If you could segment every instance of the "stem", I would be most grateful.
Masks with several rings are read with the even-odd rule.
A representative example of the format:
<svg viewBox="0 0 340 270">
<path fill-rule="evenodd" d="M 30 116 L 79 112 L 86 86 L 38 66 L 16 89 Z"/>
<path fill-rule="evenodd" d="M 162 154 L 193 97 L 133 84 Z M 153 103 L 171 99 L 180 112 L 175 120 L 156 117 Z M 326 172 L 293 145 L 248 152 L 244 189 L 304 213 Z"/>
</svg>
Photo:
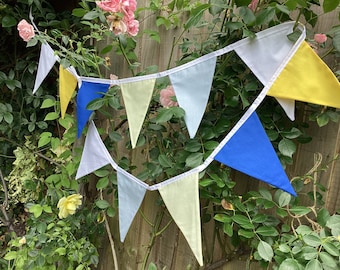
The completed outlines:
<svg viewBox="0 0 340 270">
<path fill-rule="evenodd" d="M 158 212 L 155 218 L 155 222 L 154 223 L 151 237 L 148 244 L 146 253 L 144 257 L 142 265 L 141 270 L 145 270 L 146 269 L 146 265 L 149 257 L 156 238 L 158 236 L 159 228 L 161 224 L 161 222 L 164 216 L 164 209 L 162 209 L 162 210 L 160 213 Z"/>
<path fill-rule="evenodd" d="M 2 173 L 2 171 L 0 168 L 0 176 L 3 187 L 4 193 L 4 201 L 0 207 L 1 209 L 1 211 L 4 217 L 4 224 L 7 226 L 9 226 L 9 230 L 12 231 L 13 231 L 13 227 L 7 214 L 6 209 L 8 205 L 8 191 L 6 183 Z"/>
<path fill-rule="evenodd" d="M 130 68 L 132 75 L 135 76 L 134 70 L 132 68 L 132 64 L 129 59 L 125 51 L 124 47 L 123 47 L 121 42 L 120 39 L 118 39 L 119 47 L 120 48 L 125 60 L 126 60 Z"/>
<path fill-rule="evenodd" d="M 105 227 L 107 232 L 110 244 L 112 254 L 113 258 L 114 265 L 114 269 L 117 270 L 119 269 L 118 266 L 117 256 L 115 251 L 114 242 L 110 229 L 110 228 L 105 211 L 103 211 L 104 219 L 105 223 Z M 101 190 L 100 193 L 100 197 L 103 201 L 103 195 Z"/>
</svg>

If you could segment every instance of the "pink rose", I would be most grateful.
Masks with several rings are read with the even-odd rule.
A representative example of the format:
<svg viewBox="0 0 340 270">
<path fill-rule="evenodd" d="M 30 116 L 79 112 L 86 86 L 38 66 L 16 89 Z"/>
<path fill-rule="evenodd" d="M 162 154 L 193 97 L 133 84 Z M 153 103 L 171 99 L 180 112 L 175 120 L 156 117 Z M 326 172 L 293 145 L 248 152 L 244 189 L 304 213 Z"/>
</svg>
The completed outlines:
<svg viewBox="0 0 340 270">
<path fill-rule="evenodd" d="M 170 85 L 160 91 L 160 102 L 162 106 L 167 108 L 169 107 L 178 106 L 178 103 L 172 100 L 173 97 L 175 97 L 175 93 L 173 87 Z"/>
<path fill-rule="evenodd" d="M 130 20 L 127 25 L 127 31 L 130 36 L 136 36 L 139 30 L 139 21 L 137 20 Z"/>
<path fill-rule="evenodd" d="M 35 34 L 33 26 L 30 24 L 24 19 L 18 23 L 17 28 L 19 32 L 19 36 L 26 42 L 27 42 L 35 36 Z"/>
<path fill-rule="evenodd" d="M 327 41 L 327 36 L 324 34 L 315 34 L 314 37 L 315 42 L 317 42 L 317 43 L 321 44 Z"/>
<path fill-rule="evenodd" d="M 250 4 L 247 6 L 254 12 L 256 10 L 259 0 L 252 0 Z"/>
</svg>

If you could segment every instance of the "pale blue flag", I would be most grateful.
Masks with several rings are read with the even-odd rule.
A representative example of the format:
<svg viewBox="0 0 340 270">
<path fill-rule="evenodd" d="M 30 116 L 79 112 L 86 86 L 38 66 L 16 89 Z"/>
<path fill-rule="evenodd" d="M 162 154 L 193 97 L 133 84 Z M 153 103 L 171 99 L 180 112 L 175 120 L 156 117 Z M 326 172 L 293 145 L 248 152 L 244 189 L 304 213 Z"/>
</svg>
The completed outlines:
<svg viewBox="0 0 340 270">
<path fill-rule="evenodd" d="M 106 165 L 111 163 L 112 159 L 99 134 L 93 122 L 91 120 L 86 138 L 82 155 L 80 163 L 76 175 L 76 180 Z"/>
<path fill-rule="evenodd" d="M 216 64 L 216 57 L 213 58 L 169 75 L 172 85 L 174 89 L 179 106 L 185 110 L 185 114 L 184 118 L 191 139 L 195 136 L 205 111 L 209 96 Z"/>
<path fill-rule="evenodd" d="M 41 49 L 38 67 L 33 93 L 35 93 L 54 65 L 58 58 L 54 53 L 53 49 L 47 44 L 42 43 L 44 44 L 41 45 Z"/>
<path fill-rule="evenodd" d="M 134 181 L 133 176 L 129 177 L 129 175 L 126 171 L 124 174 L 119 170 L 117 171 L 118 187 L 118 194 L 119 214 L 119 218 L 120 238 L 121 242 L 123 242 L 129 229 L 134 218 L 143 200 L 146 190 L 146 188 Z"/>
</svg>

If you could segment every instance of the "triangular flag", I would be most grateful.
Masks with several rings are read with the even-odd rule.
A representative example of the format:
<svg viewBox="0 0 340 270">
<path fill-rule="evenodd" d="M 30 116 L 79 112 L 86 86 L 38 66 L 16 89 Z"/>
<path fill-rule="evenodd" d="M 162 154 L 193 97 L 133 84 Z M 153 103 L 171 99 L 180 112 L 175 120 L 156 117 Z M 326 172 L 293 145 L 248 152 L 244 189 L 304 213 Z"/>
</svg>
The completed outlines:
<svg viewBox="0 0 340 270">
<path fill-rule="evenodd" d="M 277 98 L 283 98 L 302 101 L 322 105 L 338 108 L 340 108 L 340 85 L 338 80 L 329 68 L 312 49 L 307 42 L 303 42 L 291 59 L 279 75 L 268 92 L 268 94 Z"/>
<path fill-rule="evenodd" d="M 202 249 L 201 234 L 200 211 L 198 177 L 198 172 L 183 177 L 183 178 L 169 184 L 162 186 L 158 189 L 165 204 L 169 212 L 177 225 L 182 232 L 200 265 L 203 265 Z"/>
<path fill-rule="evenodd" d="M 77 80 L 72 73 L 71 73 L 66 69 L 64 69 L 61 64 L 59 67 L 59 92 L 60 98 L 61 114 L 62 118 L 64 118 L 67 107 L 69 103 L 77 85 Z"/>
<path fill-rule="evenodd" d="M 283 98 L 276 98 L 276 99 L 283 109 L 290 120 L 293 121 L 295 120 L 295 100 Z"/>
<path fill-rule="evenodd" d="M 146 191 L 145 187 L 144 187 L 137 183 L 132 179 L 131 179 L 125 174 L 117 170 L 118 190 L 119 217 L 120 238 L 121 242 L 123 242 L 129 229 L 134 218 L 143 200 Z"/>
<path fill-rule="evenodd" d="M 255 111 L 238 130 L 216 155 L 214 159 L 228 166 L 283 190 L 295 196 L 297 196 L 285 172 L 271 143 L 268 138 L 264 129 Z"/>
<path fill-rule="evenodd" d="M 151 79 L 147 80 L 121 84 L 121 89 L 124 102 L 126 110 L 129 128 L 131 143 L 133 148 L 135 148 L 142 125 L 150 103 L 155 83 L 155 79 Z"/>
<path fill-rule="evenodd" d="M 41 84 L 48 74 L 57 60 L 57 56 L 54 53 L 53 49 L 47 44 L 43 43 L 41 46 L 41 50 L 40 55 L 38 67 L 33 93 L 34 94 L 40 86 Z"/>
<path fill-rule="evenodd" d="M 275 29 L 275 31 L 271 31 L 271 29 L 258 33 L 256 38 L 252 39 L 250 43 L 245 43 L 235 48 L 235 51 L 251 70 L 264 86 L 271 80 L 274 74 L 285 59 L 295 44 L 288 39 L 287 35 L 292 32 L 292 24 L 282 24 L 279 29 Z M 295 120 L 295 103 L 277 98 L 277 100 L 291 120 Z"/>
<path fill-rule="evenodd" d="M 100 136 L 93 122 L 91 120 L 86 138 L 80 163 L 76 175 L 76 180 L 108 164 L 110 164 L 112 159 L 108 151 L 100 137 Z"/>
<path fill-rule="evenodd" d="M 108 84 L 104 84 L 91 82 L 83 81 L 77 95 L 77 110 L 78 132 L 78 138 L 79 138 L 89 118 L 93 111 L 91 110 L 86 109 L 86 106 L 92 101 L 99 98 L 102 98 L 104 95 L 108 90 L 110 85 Z"/>
<path fill-rule="evenodd" d="M 195 137 L 197 131 L 205 111 L 209 96 L 216 64 L 216 56 L 205 61 L 190 67 L 171 74 L 169 76 L 176 95 L 176 97 L 180 107 L 184 109 L 185 113 L 184 119 L 186 123 L 190 137 L 191 138 Z"/>
</svg>

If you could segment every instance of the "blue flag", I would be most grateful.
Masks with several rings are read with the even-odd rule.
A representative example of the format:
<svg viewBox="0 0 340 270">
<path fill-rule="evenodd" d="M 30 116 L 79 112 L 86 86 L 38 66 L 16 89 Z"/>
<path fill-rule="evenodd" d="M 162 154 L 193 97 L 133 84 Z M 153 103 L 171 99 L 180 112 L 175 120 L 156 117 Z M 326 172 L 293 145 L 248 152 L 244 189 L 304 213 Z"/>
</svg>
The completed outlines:
<svg viewBox="0 0 340 270">
<path fill-rule="evenodd" d="M 89 82 L 83 81 L 77 95 L 77 110 L 78 132 L 78 138 L 80 137 L 85 126 L 89 118 L 93 111 L 91 110 L 87 110 L 86 108 L 89 103 L 94 100 L 103 97 L 106 92 L 107 92 L 109 88 L 109 84 L 105 84 Z"/>
<path fill-rule="evenodd" d="M 146 192 L 146 188 L 134 181 L 128 174 L 124 174 L 117 170 L 118 188 L 119 214 L 119 218 L 120 238 L 121 242 L 123 242 L 127 233 L 136 214 L 143 200 L 144 196 Z"/>
<path fill-rule="evenodd" d="M 216 64 L 216 57 L 212 58 L 177 72 L 169 75 L 172 85 L 174 89 L 179 106 L 184 109 L 185 113 L 184 119 L 191 139 L 195 136 L 206 108 L 210 93 Z"/>
<path fill-rule="evenodd" d="M 295 196 L 297 196 L 283 168 L 271 143 L 268 138 L 256 113 L 254 112 L 215 156 L 214 159 L 230 167 L 267 183 L 283 190 Z"/>
</svg>

